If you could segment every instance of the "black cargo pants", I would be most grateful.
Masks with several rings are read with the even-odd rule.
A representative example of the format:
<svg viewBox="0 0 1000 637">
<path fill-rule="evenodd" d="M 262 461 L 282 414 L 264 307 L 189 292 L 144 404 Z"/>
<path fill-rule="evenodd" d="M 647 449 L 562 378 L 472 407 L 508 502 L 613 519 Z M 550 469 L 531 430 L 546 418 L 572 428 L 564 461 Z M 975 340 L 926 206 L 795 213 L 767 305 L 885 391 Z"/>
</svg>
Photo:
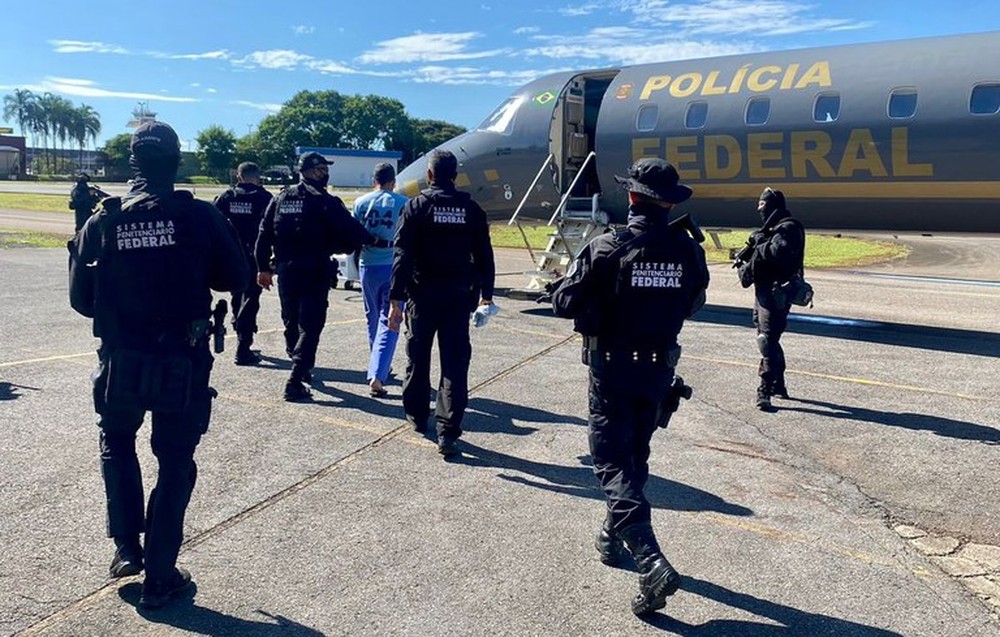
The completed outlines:
<svg viewBox="0 0 1000 637">
<path fill-rule="evenodd" d="M 407 365 L 402 394 L 404 412 L 408 420 L 422 426 L 429 417 L 429 402 L 432 341 L 437 334 L 441 369 L 435 409 L 438 436 L 457 438 L 462 434 L 461 423 L 468 404 L 468 374 L 471 356 L 471 344 L 469 331 L 470 315 L 465 302 L 457 302 L 453 299 L 422 299 L 408 301 L 406 308 L 406 339 Z"/>
<path fill-rule="evenodd" d="M 757 331 L 757 343 L 761 356 L 758 373 L 761 380 L 761 387 L 772 393 L 777 388 L 785 387 L 784 376 L 786 368 L 785 356 L 779 340 L 787 327 L 790 304 L 785 301 L 778 301 L 770 290 L 770 286 L 755 287 L 755 299 L 753 313 L 753 321 Z"/>
<path fill-rule="evenodd" d="M 591 361 L 589 373 L 589 442 L 594 471 L 606 499 L 608 520 L 616 531 L 638 523 L 650 523 L 650 505 L 644 493 L 649 474 L 650 441 L 656 429 L 655 418 L 658 401 L 668 390 L 674 375 L 674 370 L 664 365 L 639 364 L 622 360 L 609 362 Z"/>
<path fill-rule="evenodd" d="M 206 342 L 195 349 L 182 345 L 175 353 L 192 356 L 190 401 L 184 410 L 152 411 L 151 447 L 159 465 L 156 484 L 150 494 L 144 517 L 144 494 L 141 471 L 136 452 L 136 435 L 144 419 L 145 410 L 132 406 L 124 407 L 108 402 L 106 395 L 109 379 L 110 347 L 99 350 L 99 365 L 93 376 L 95 410 L 99 415 L 101 466 L 107 499 L 107 533 L 109 537 L 136 542 L 141 532 L 145 533 L 144 558 L 147 577 L 166 578 L 172 575 L 183 538 L 184 517 L 197 479 L 197 468 L 194 458 L 195 449 L 209 424 L 212 394 L 208 384 L 213 361 Z"/>
<path fill-rule="evenodd" d="M 260 306 L 261 289 L 257 282 L 256 265 L 251 258 L 249 262 L 251 275 L 244 290 L 231 293 L 232 326 L 237 336 L 239 348 L 248 349 L 252 345 L 254 336 L 258 328 L 256 321 Z"/>
<path fill-rule="evenodd" d="M 315 263 L 305 262 L 277 264 L 276 272 L 286 350 L 292 362 L 292 380 L 301 381 L 314 366 L 320 337 L 327 317 L 330 278 L 328 266 L 325 261 Z"/>
</svg>

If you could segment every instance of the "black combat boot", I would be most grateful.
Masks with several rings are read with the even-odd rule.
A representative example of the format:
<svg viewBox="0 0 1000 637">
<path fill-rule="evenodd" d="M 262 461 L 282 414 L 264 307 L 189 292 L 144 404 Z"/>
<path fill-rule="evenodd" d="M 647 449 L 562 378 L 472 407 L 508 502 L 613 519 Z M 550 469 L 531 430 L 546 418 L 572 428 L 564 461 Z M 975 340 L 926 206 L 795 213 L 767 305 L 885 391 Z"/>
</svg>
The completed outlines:
<svg viewBox="0 0 1000 637">
<path fill-rule="evenodd" d="M 756 406 L 758 410 L 769 412 L 774 411 L 774 408 L 771 402 L 771 394 L 769 386 L 762 381 L 761 385 L 758 387 L 757 391 Z"/>
<path fill-rule="evenodd" d="M 624 567 L 629 560 L 630 556 L 626 548 L 622 539 L 613 528 L 610 520 L 606 519 L 596 537 L 595 546 L 598 552 L 600 561 L 606 565 L 614 567 Z"/>
<path fill-rule="evenodd" d="M 663 555 L 649 523 L 637 523 L 629 526 L 621 530 L 620 535 L 635 560 L 639 573 L 639 592 L 632 601 L 632 612 L 638 616 L 644 616 L 666 606 L 666 597 L 672 595 L 678 590 L 680 583 L 680 576 Z"/>
<path fill-rule="evenodd" d="M 235 354 L 235 364 L 239 366 L 254 366 L 259 365 L 263 358 L 257 353 L 250 350 L 250 343 L 246 341 L 240 341 Z"/>
<path fill-rule="evenodd" d="M 175 568 L 173 574 L 165 578 L 159 579 L 146 578 L 142 585 L 139 606 L 145 609 L 157 609 L 164 606 L 173 599 L 181 596 L 192 588 L 192 581 L 190 573 L 186 569 Z"/>
<path fill-rule="evenodd" d="M 770 392 L 771 396 L 775 396 L 784 399 L 789 399 L 789 395 L 785 383 L 784 378 L 779 378 L 772 382 Z"/>
<path fill-rule="evenodd" d="M 301 402 L 311 400 L 311 391 L 304 385 L 302 381 L 293 378 L 287 381 L 284 390 L 284 400 L 290 402 Z"/>
<path fill-rule="evenodd" d="M 142 571 L 143 567 L 143 551 L 139 541 L 138 537 L 126 539 L 122 538 L 114 538 L 116 549 L 113 559 L 109 568 L 109 573 L 112 578 L 121 578 L 135 575 Z"/>
</svg>

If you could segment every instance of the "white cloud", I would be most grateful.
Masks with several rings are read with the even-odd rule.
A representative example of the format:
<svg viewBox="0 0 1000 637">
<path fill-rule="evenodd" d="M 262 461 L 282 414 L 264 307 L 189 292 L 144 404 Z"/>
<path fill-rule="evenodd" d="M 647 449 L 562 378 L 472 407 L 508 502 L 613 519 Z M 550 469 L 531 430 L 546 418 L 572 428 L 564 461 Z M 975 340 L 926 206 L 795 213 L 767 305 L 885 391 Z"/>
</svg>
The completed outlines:
<svg viewBox="0 0 1000 637">
<path fill-rule="evenodd" d="M 512 32 L 516 35 L 525 35 L 532 34 L 540 32 L 540 27 L 534 26 L 527 26 L 523 27 L 519 27 Z"/>
<path fill-rule="evenodd" d="M 420 67 L 408 73 L 408 80 L 417 83 L 429 83 L 447 85 L 481 85 L 520 86 L 540 76 L 568 69 L 532 70 L 520 70 L 516 71 L 494 70 L 477 67 L 449 67 L 432 65 Z"/>
<path fill-rule="evenodd" d="M 264 51 L 256 51 L 242 58 L 233 61 L 240 66 L 256 67 L 270 69 L 293 69 L 304 63 L 313 60 L 313 57 L 305 54 L 301 54 L 290 50 L 268 50 Z"/>
<path fill-rule="evenodd" d="M 328 74 L 357 74 L 356 70 L 332 60 L 317 60 L 310 60 L 305 66 L 309 69 L 315 71 Z"/>
<path fill-rule="evenodd" d="M 230 59 L 231 53 L 227 50 L 217 50 L 203 53 L 185 54 L 154 54 L 155 57 L 162 57 L 170 59 L 203 60 L 221 60 Z"/>
<path fill-rule="evenodd" d="M 689 34 L 729 35 L 756 34 L 762 37 L 831 30 L 858 29 L 869 27 L 874 23 L 849 19 L 813 17 L 816 4 L 804 4 L 790 0 L 757 0 L 753 2 L 742 0 L 703 0 L 682 4 L 668 0 L 627 0 L 623 8 L 632 13 L 636 24 L 671 24 Z"/>
<path fill-rule="evenodd" d="M 218 90 L 214 88 L 205 88 L 206 92 L 213 94 L 218 93 Z"/>
<path fill-rule="evenodd" d="M 576 17 L 590 15 L 605 7 L 599 2 L 584 4 L 565 7 L 558 9 L 558 13 L 568 17 Z"/>
<path fill-rule="evenodd" d="M 359 57 L 358 61 L 363 64 L 396 64 L 420 62 L 432 62 L 476 59 L 495 56 L 503 54 L 505 50 L 496 50 L 473 52 L 467 50 L 468 43 L 482 34 L 475 32 L 464 32 L 462 33 L 419 33 L 383 41 L 376 44 L 374 50 Z"/>
<path fill-rule="evenodd" d="M 48 43 L 54 46 L 54 51 L 58 53 L 100 53 L 127 54 L 128 50 L 119 46 L 101 42 L 70 40 L 49 40 Z"/>
<path fill-rule="evenodd" d="M 717 42 L 682 39 L 671 34 L 665 34 L 657 30 L 623 26 L 596 28 L 585 34 L 557 38 L 536 36 L 534 40 L 545 43 L 540 46 L 523 51 L 522 55 L 537 56 L 556 59 L 577 59 L 594 60 L 596 64 L 605 63 L 619 65 L 631 65 L 664 61 L 736 54 L 757 50 L 756 46 L 748 42 Z"/>
<path fill-rule="evenodd" d="M 295 25 L 290 27 L 295 35 L 306 35 L 314 33 L 316 27 L 308 25 Z"/>
<path fill-rule="evenodd" d="M 232 104 L 245 106 L 256 109 L 268 112 L 275 113 L 281 110 L 283 104 L 271 103 L 261 103 L 243 100 L 236 100 L 229 102 Z"/>
<path fill-rule="evenodd" d="M 111 90 L 100 88 L 97 83 L 90 80 L 54 77 L 45 77 L 39 85 L 23 87 L 36 92 L 50 92 L 56 94 L 90 98 L 122 98 L 142 100 L 152 100 L 164 102 L 199 102 L 197 98 L 167 96 L 157 93 L 150 93 L 135 91 L 129 91 Z"/>
</svg>

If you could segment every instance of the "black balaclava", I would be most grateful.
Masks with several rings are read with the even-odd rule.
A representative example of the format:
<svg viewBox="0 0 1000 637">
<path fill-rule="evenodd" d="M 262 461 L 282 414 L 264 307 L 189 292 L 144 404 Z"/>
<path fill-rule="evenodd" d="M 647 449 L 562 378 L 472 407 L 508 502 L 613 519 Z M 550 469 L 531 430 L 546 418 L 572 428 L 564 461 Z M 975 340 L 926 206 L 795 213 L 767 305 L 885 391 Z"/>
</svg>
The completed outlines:
<svg viewBox="0 0 1000 637">
<path fill-rule="evenodd" d="M 785 212 L 786 208 L 785 197 L 781 191 L 772 189 L 769 187 L 764 189 L 759 198 L 758 209 L 762 223 L 766 223 L 772 214 L 777 211 Z"/>
</svg>

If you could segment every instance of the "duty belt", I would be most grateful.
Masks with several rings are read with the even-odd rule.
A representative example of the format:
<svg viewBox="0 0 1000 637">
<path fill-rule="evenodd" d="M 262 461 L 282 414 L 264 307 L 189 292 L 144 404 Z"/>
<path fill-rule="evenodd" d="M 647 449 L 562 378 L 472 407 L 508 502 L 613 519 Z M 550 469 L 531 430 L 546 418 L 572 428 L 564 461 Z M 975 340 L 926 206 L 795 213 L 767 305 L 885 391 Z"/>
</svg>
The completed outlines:
<svg viewBox="0 0 1000 637">
<path fill-rule="evenodd" d="M 679 345 L 663 348 L 636 348 L 613 347 L 609 348 L 594 347 L 596 339 L 585 338 L 582 354 L 582 361 L 585 365 L 592 366 L 604 364 L 629 364 L 673 368 L 677 366 L 681 353 L 681 349 Z"/>
</svg>

